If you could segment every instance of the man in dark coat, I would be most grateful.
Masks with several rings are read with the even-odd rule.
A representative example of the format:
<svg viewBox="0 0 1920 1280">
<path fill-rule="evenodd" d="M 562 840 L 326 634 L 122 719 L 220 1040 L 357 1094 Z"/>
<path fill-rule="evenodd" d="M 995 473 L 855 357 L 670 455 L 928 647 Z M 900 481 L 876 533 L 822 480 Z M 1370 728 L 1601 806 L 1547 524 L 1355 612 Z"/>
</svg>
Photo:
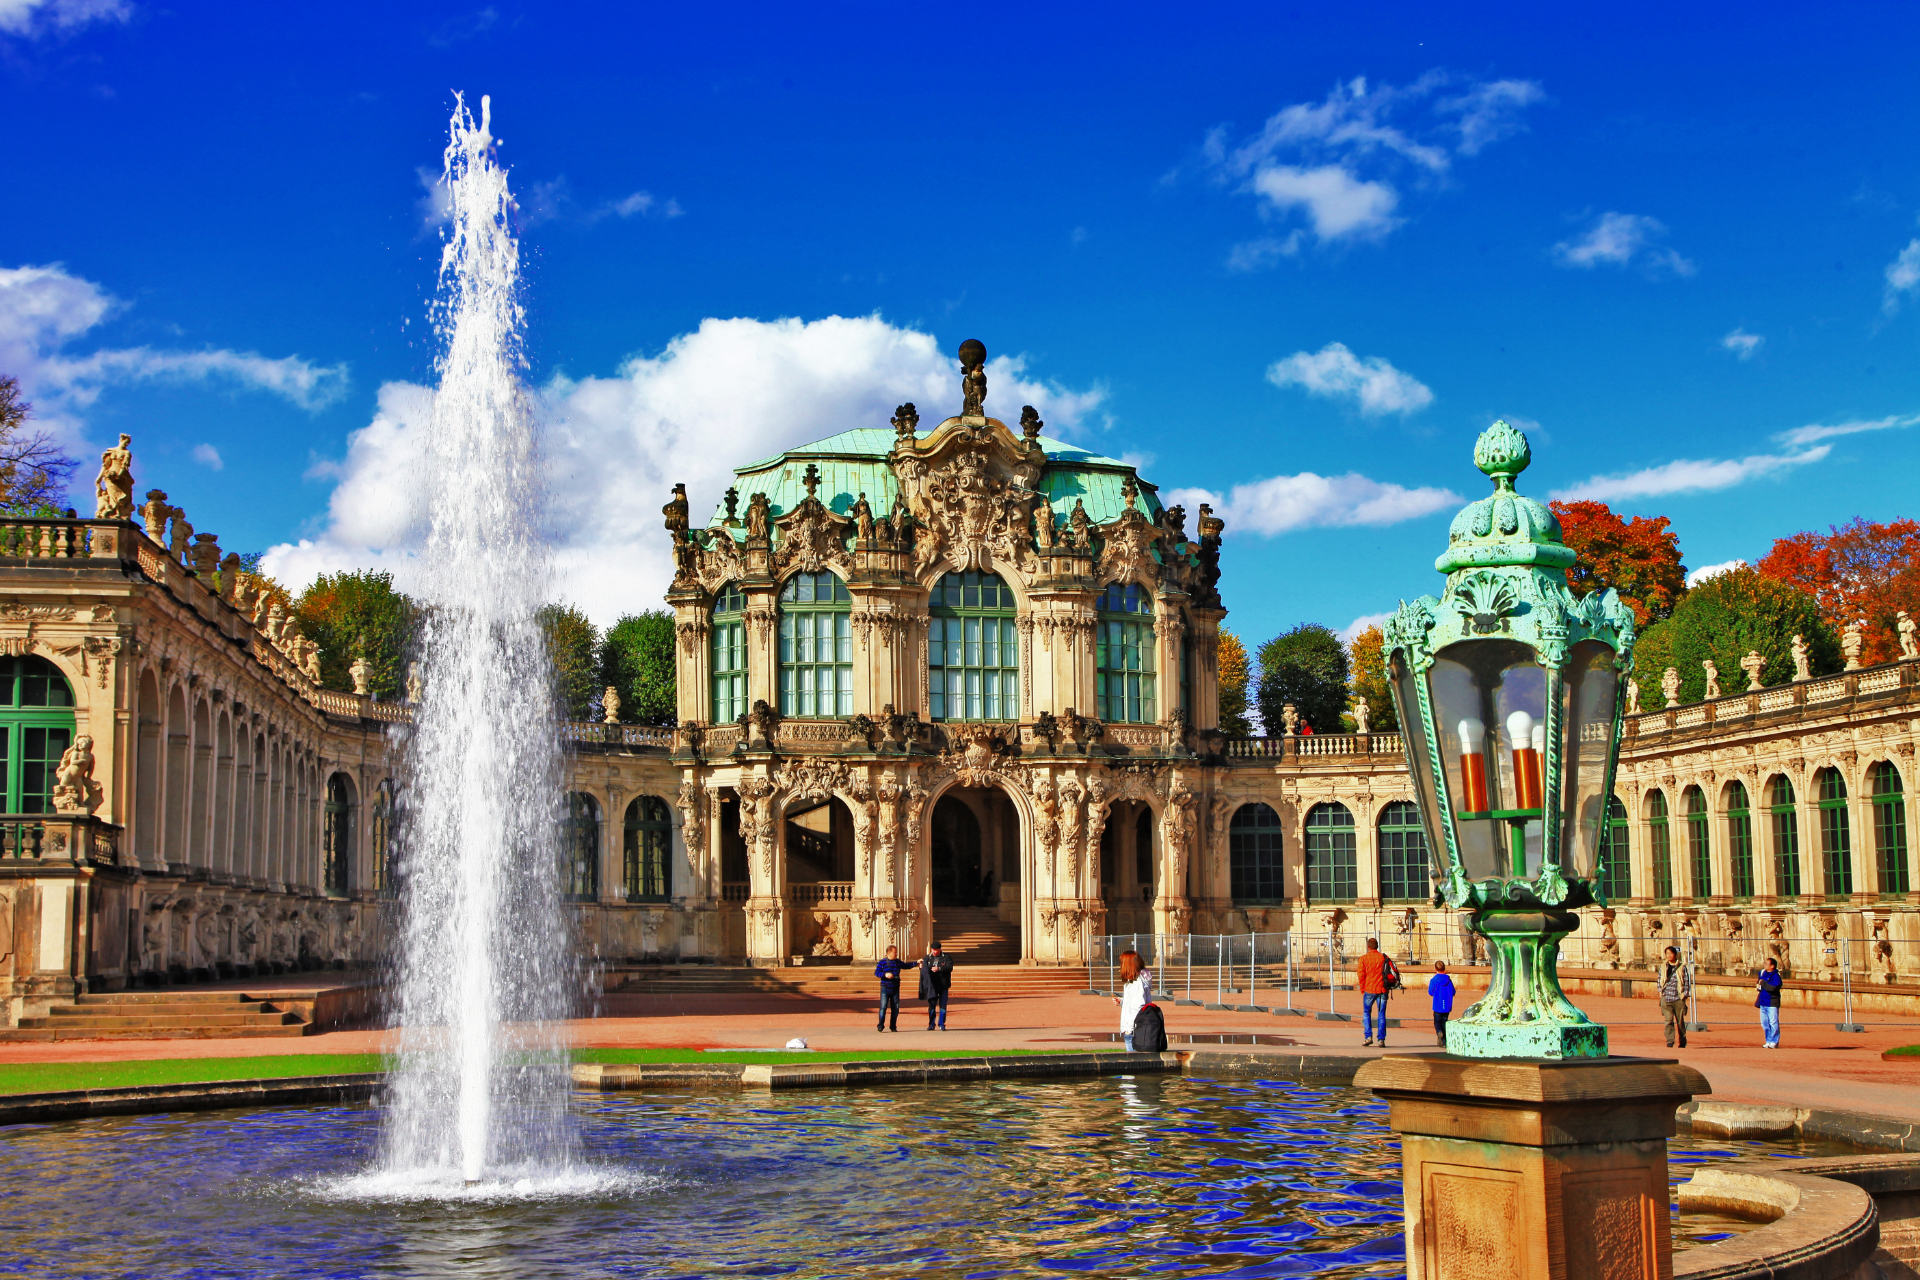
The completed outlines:
<svg viewBox="0 0 1920 1280">
<path fill-rule="evenodd" d="M 898 947 L 889 945 L 875 967 L 875 975 L 880 980 L 881 1000 L 877 1030 L 897 1032 L 900 994 L 900 978 L 903 970 L 920 967 L 920 962 L 907 963 L 898 959 Z"/>
<path fill-rule="evenodd" d="M 952 970 L 952 960 L 944 955 L 940 944 L 936 942 L 930 945 L 926 958 L 920 963 L 920 976 L 919 997 L 928 1001 L 929 1030 L 935 1030 L 937 1009 L 937 1029 L 944 1030 Z"/>
</svg>

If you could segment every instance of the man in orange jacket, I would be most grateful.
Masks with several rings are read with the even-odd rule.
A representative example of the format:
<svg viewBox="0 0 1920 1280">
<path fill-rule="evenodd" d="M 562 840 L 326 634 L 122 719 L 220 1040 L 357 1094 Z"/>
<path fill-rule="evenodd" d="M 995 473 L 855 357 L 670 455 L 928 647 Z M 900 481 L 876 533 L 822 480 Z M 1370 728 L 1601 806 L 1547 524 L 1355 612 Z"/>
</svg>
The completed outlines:
<svg viewBox="0 0 1920 1280">
<path fill-rule="evenodd" d="M 1366 1046 L 1385 1045 L 1387 991 L 1388 987 L 1386 976 L 1387 963 L 1385 955 L 1380 951 L 1377 938 L 1367 938 L 1366 949 L 1357 966 L 1358 985 L 1363 999 L 1363 1027 Z M 1374 1027 L 1376 1013 L 1378 1022 L 1378 1033 L 1376 1038 Z"/>
</svg>

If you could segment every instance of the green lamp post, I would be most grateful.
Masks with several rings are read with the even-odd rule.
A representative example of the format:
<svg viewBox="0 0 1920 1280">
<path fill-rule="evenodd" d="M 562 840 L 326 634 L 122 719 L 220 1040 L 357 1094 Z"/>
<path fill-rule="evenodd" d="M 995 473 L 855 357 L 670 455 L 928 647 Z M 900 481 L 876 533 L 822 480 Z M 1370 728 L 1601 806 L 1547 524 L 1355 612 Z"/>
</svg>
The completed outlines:
<svg viewBox="0 0 1920 1280">
<path fill-rule="evenodd" d="M 1448 1027 L 1448 1052 L 1470 1058 L 1605 1058 L 1607 1031 L 1575 1007 L 1560 988 L 1556 969 L 1560 942 L 1577 927 L 1576 907 L 1605 902 L 1604 828 L 1617 756 L 1625 682 L 1632 669 L 1633 614 L 1609 588 L 1575 600 L 1565 578 L 1575 560 L 1550 509 L 1515 492 L 1514 479 L 1530 463 L 1530 446 L 1521 432 L 1500 420 L 1478 437 L 1473 460 L 1494 481 L 1494 493 L 1465 507 L 1451 523 L 1448 548 L 1435 564 L 1448 577 L 1442 595 L 1404 602 L 1383 628 L 1390 676 L 1410 766 L 1440 878 L 1435 901 L 1470 913 L 1470 928 L 1488 941 L 1493 970 L 1488 994 Z"/>
</svg>

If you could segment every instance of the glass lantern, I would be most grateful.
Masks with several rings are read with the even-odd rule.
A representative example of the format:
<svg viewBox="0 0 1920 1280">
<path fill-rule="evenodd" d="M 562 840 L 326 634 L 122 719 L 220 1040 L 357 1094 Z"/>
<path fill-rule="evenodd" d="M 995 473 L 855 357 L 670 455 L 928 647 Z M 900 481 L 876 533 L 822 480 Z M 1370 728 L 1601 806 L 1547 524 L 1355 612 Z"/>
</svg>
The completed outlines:
<svg viewBox="0 0 1920 1280">
<path fill-rule="evenodd" d="M 1634 616 L 1610 588 L 1574 599 L 1565 572 L 1576 561 L 1549 509 L 1516 493 L 1513 480 L 1531 461 L 1525 435 L 1502 421 L 1481 434 L 1474 461 L 1494 481 L 1494 493 L 1459 512 L 1436 567 L 1448 577 L 1443 595 L 1404 602 L 1384 627 L 1391 685 L 1404 733 L 1409 766 L 1440 875 L 1435 902 L 1469 912 L 1470 929 L 1487 940 L 1493 972 L 1487 995 L 1448 1027 L 1448 1049 L 1461 1057 L 1606 1057 L 1607 1032 L 1571 1004 L 1557 982 L 1559 942 L 1577 927 L 1576 908 L 1605 901 L 1604 826 L 1615 770 L 1626 677 L 1630 674 Z"/>
</svg>

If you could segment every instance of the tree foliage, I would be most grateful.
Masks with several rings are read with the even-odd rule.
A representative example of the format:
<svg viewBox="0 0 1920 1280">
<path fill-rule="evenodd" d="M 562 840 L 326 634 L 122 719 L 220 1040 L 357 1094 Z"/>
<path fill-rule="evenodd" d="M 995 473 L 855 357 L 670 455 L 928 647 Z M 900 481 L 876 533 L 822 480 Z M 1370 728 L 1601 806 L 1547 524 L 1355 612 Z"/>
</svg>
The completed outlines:
<svg viewBox="0 0 1920 1280">
<path fill-rule="evenodd" d="M 1376 624 L 1357 634 L 1349 646 L 1352 694 L 1367 699 L 1369 714 L 1369 726 L 1372 731 L 1389 732 L 1399 729 L 1396 711 L 1389 686 L 1384 655 L 1384 638 L 1382 628 Z M 1349 715 L 1353 727 L 1358 727 Z"/>
<path fill-rule="evenodd" d="M 1283 729 L 1283 705 L 1293 703 L 1302 721 L 1318 732 L 1338 732 L 1348 701 L 1349 666 L 1346 648 L 1332 630 L 1320 624 L 1304 623 L 1263 644 L 1258 651 L 1260 675 L 1256 688 L 1256 703 L 1267 735 L 1279 735 Z"/>
<path fill-rule="evenodd" d="M 375 698 L 387 700 L 399 697 L 405 688 L 405 673 L 417 615 L 413 600 L 394 589 L 391 573 L 372 571 L 347 571 L 320 575 L 298 598 L 289 602 L 279 584 L 257 574 L 261 589 L 279 595 L 290 608 L 303 633 L 319 646 L 322 686 L 344 691 L 353 689 L 350 668 L 356 656 L 364 655 L 371 667 L 370 692 Z"/>
<path fill-rule="evenodd" d="M 1643 710 L 1657 710 L 1666 705 L 1661 683 L 1666 667 L 1675 667 L 1680 677 L 1680 702 L 1696 702 L 1705 696 L 1704 660 L 1715 662 L 1723 695 L 1745 691 L 1747 679 L 1739 664 L 1749 651 L 1758 651 L 1767 661 L 1760 679 L 1769 686 L 1793 680 L 1792 636 L 1802 634 L 1808 646 L 1811 672 L 1815 677 L 1840 670 L 1843 664 L 1836 632 L 1823 620 L 1814 597 L 1793 586 L 1745 567 L 1714 576 L 1690 590 L 1670 618 L 1652 626 L 1635 643 L 1635 666 Z"/>
<path fill-rule="evenodd" d="M 1640 628 L 1670 616 L 1687 590 L 1685 571 L 1677 541 L 1666 517 L 1622 519 L 1605 504 L 1597 501 L 1553 502 L 1549 505 L 1561 524 L 1562 538 L 1580 557 L 1568 573 L 1568 583 L 1577 597 L 1611 586 L 1633 610 Z"/>
<path fill-rule="evenodd" d="M 677 723 L 674 618 L 669 612 L 657 610 L 622 617 L 605 633 L 600 646 L 600 685 L 615 687 L 621 699 L 618 716 L 625 723 L 671 726 Z"/>
<path fill-rule="evenodd" d="M 1761 575 L 1790 584 L 1814 596 L 1825 622 L 1837 632 L 1856 619 L 1865 621 L 1863 663 L 1871 664 L 1898 659 L 1897 612 L 1903 609 L 1920 618 L 1920 522 L 1907 518 L 1879 524 L 1858 518 L 1827 533 L 1803 532 L 1777 541 L 1755 567 Z"/>
<path fill-rule="evenodd" d="M 1219 727 L 1224 734 L 1242 737 L 1251 736 L 1253 731 L 1248 715 L 1250 664 L 1245 646 L 1236 634 L 1222 628 L 1218 633 L 1217 664 Z"/>
<path fill-rule="evenodd" d="M 31 404 L 21 398 L 17 378 L 0 374 L 0 510 L 15 516 L 48 517 L 62 514 L 69 483 L 78 461 L 61 450 L 51 433 L 27 426 L 33 417 Z"/>
<path fill-rule="evenodd" d="M 591 718 L 591 705 L 600 692 L 599 634 L 584 612 L 570 605 L 550 604 L 540 609 L 538 617 L 546 639 L 549 656 L 553 662 L 557 696 L 567 720 L 582 721 Z"/>
</svg>

